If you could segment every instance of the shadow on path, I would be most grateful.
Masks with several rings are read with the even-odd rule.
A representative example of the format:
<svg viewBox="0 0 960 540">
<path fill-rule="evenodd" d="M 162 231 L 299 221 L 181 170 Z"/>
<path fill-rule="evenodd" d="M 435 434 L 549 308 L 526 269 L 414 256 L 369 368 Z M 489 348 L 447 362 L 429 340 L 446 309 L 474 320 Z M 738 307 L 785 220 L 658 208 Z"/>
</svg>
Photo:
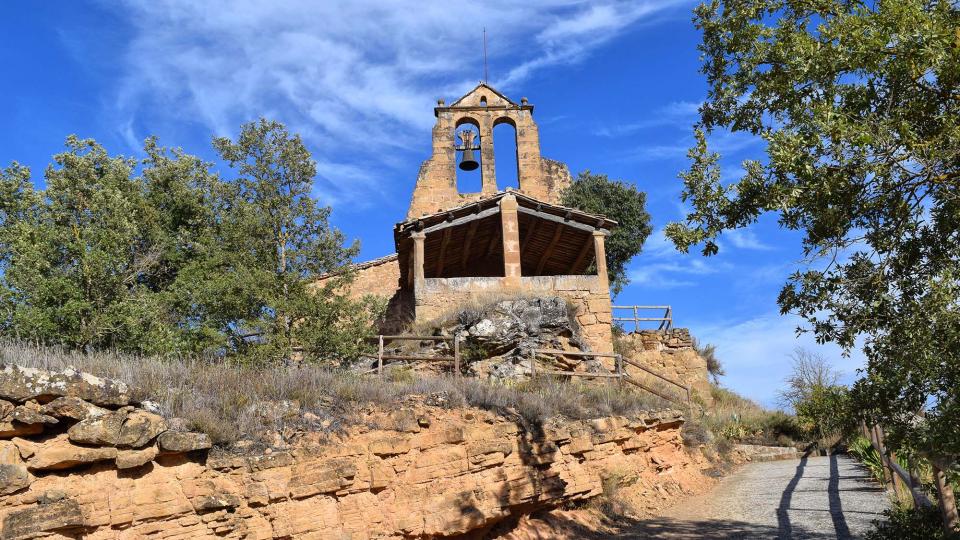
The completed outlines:
<svg viewBox="0 0 960 540">
<path fill-rule="evenodd" d="M 793 494 L 801 478 L 808 459 L 805 454 L 800 460 L 796 468 L 796 472 L 782 493 L 779 506 L 776 510 L 778 525 L 778 538 L 791 538 L 793 535 L 793 528 L 788 513 Z"/>
<path fill-rule="evenodd" d="M 830 456 L 830 478 L 828 486 L 829 504 L 829 509 L 833 523 L 834 529 L 839 540 L 847 539 L 851 538 L 850 530 L 843 513 L 841 495 L 839 488 L 840 477 L 839 476 L 837 455 L 832 453 Z"/>
</svg>

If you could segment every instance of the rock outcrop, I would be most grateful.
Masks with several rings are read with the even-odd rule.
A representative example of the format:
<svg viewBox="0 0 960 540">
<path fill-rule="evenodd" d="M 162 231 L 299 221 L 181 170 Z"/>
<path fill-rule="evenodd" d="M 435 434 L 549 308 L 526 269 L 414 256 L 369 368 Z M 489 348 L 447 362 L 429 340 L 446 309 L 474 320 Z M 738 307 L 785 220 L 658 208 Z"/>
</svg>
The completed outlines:
<svg viewBox="0 0 960 540">
<path fill-rule="evenodd" d="M 660 373 L 689 386 L 694 395 L 707 404 L 712 401 L 706 360 L 697 353 L 692 338 L 687 328 L 674 328 L 668 331 L 644 330 L 627 334 L 618 338 L 620 350 L 624 355 Z M 662 383 L 648 374 L 639 371 L 627 365 L 627 370 L 632 376 L 654 387 L 663 387 Z M 665 389 L 670 393 L 676 390 L 668 385 Z"/>
<path fill-rule="evenodd" d="M 549 349 L 579 352 L 590 350 L 575 313 L 576 308 L 560 296 L 518 297 L 505 299 L 482 306 L 462 309 L 447 320 L 438 322 L 434 331 L 440 335 L 461 336 L 462 369 L 465 375 L 497 379 L 521 379 L 530 374 L 530 352 L 536 349 Z M 540 357 L 543 368 L 573 371 L 608 372 L 602 360 L 576 357 Z M 423 356 L 450 356 L 452 352 L 449 343 L 424 342 L 398 344 L 393 352 Z M 418 369 L 435 370 L 449 367 L 424 362 L 417 365 Z M 357 367 L 363 370 L 370 369 L 369 362 Z"/>
<path fill-rule="evenodd" d="M 41 431 L 27 436 L 7 436 L 0 443 L 0 539 L 84 537 L 89 539 L 112 538 L 433 538 L 464 534 L 479 534 L 498 523 L 535 511 L 598 496 L 609 479 L 648 483 L 652 489 L 666 482 L 683 491 L 682 478 L 694 478 L 699 471 L 684 451 L 680 437 L 681 415 L 667 410 L 633 418 L 615 417 L 532 426 L 519 419 L 474 409 L 446 409 L 429 405 L 429 399 L 410 398 L 395 410 L 366 409 L 365 422 L 335 435 L 304 432 L 293 446 L 241 452 L 212 447 L 206 435 L 166 429 L 177 424 L 121 400 L 100 399 L 96 410 L 74 401 L 50 407 L 60 397 L 81 397 L 71 392 L 23 392 L 12 407 L 41 408 L 58 421 L 54 424 L 39 423 Z"/>
</svg>

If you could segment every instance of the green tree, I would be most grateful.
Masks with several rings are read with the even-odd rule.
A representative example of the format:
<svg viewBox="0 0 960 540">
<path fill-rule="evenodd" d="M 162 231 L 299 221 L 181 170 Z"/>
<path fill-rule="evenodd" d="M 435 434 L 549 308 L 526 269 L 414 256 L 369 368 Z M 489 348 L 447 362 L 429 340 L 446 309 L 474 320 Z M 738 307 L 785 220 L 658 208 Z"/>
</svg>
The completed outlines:
<svg viewBox="0 0 960 540">
<path fill-rule="evenodd" d="M 650 216 L 646 209 L 646 194 L 638 190 L 635 185 L 618 180 L 611 180 L 605 175 L 583 171 L 561 195 L 563 205 L 591 213 L 604 215 L 618 222 L 618 226 L 605 241 L 605 245 L 610 286 L 614 294 L 618 294 L 629 282 L 626 267 L 630 260 L 641 252 L 644 242 L 651 232 Z"/>
<path fill-rule="evenodd" d="M 845 434 L 851 426 L 847 387 L 838 383 L 842 374 L 831 367 L 830 363 L 823 356 L 798 347 L 791 356 L 791 373 L 785 381 L 786 386 L 779 394 L 781 404 L 794 410 L 803 428 L 817 440 Z"/>
<path fill-rule="evenodd" d="M 47 187 L 42 193 L 34 191 L 29 182 L 29 171 L 9 169 L 4 178 L 4 206 L 19 209 L 16 218 L 8 214 L 3 225 L 3 250 L 8 257 L 4 270 L 5 295 L 9 305 L 7 330 L 18 336 L 80 348 L 122 347 L 127 342 L 148 336 L 154 341 L 165 339 L 164 318 L 158 311 L 158 299 L 143 278 L 158 264 L 158 252 L 146 232 L 150 219 L 142 184 L 130 175 L 137 163 L 126 158 L 109 156 L 104 149 L 93 141 L 69 137 L 66 151 L 54 157 L 56 165 L 48 168 L 45 175 Z"/>
<path fill-rule="evenodd" d="M 244 126 L 236 143 L 224 138 L 213 141 L 222 158 L 237 169 L 237 178 L 227 181 L 210 172 L 210 165 L 180 150 L 161 147 L 154 138 L 146 140 L 142 162 L 111 155 L 95 141 L 68 137 L 67 148 L 46 171 L 46 190 L 34 189 L 29 170 L 15 163 L 0 173 L 0 329 L 5 336 L 86 349 L 112 348 L 143 353 L 203 353 L 243 355 L 259 359 L 338 359 L 356 354 L 381 306 L 375 301 L 349 299 L 342 288 L 352 277 L 345 269 L 357 246 L 345 247 L 343 235 L 328 224 L 330 209 L 320 207 L 310 195 L 315 167 L 304 145 L 280 124 L 263 120 Z M 336 272 L 337 277 L 316 285 L 318 276 Z"/>
<path fill-rule="evenodd" d="M 345 273 L 319 287 L 314 285 L 320 275 L 344 270 L 359 249 L 357 242 L 345 247 L 344 234 L 329 225 L 330 207 L 320 207 L 311 195 L 316 166 L 299 136 L 290 134 L 281 123 L 261 119 L 243 126 L 236 141 L 225 138 L 214 138 L 214 145 L 221 157 L 236 170 L 238 178 L 225 186 L 222 196 L 225 211 L 220 231 L 220 249 L 214 277 L 216 297 L 227 301 L 238 317 L 227 325 L 234 334 L 233 346 L 264 358 L 275 359 L 291 358 L 299 350 L 317 358 L 352 354 L 359 345 L 359 338 L 370 329 L 364 322 L 374 319 L 373 304 L 352 302 L 336 292 L 351 275 Z"/>
<path fill-rule="evenodd" d="M 671 224 L 666 231 L 682 251 L 700 243 L 704 255 L 715 254 L 722 231 L 748 226 L 765 212 L 777 213 L 781 227 L 802 232 L 807 263 L 789 278 L 778 299 L 782 311 L 802 315 L 820 341 L 835 341 L 849 350 L 861 339 L 868 362 L 864 375 L 855 386 L 852 397 L 888 430 L 891 445 L 915 448 L 946 468 L 955 464 L 960 451 L 960 335 L 957 322 L 960 266 L 960 9 L 950 1 L 890 0 L 878 1 L 712 0 L 697 7 L 694 20 L 703 33 L 700 49 L 709 90 L 696 128 L 697 144 L 690 152 L 691 168 L 681 175 L 685 184 L 683 199 L 693 206 L 684 223 Z M 706 134 L 718 129 L 755 135 L 766 141 L 766 156 L 742 163 L 745 174 L 737 182 L 721 183 L 718 156 L 707 149 Z"/>
</svg>

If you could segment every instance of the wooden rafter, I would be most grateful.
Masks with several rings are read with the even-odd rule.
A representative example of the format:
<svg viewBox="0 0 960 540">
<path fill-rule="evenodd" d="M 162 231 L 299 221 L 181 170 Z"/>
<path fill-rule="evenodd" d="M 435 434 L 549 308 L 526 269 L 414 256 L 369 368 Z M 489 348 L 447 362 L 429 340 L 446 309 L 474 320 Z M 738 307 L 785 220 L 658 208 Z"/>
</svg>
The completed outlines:
<svg viewBox="0 0 960 540">
<path fill-rule="evenodd" d="M 537 229 L 540 220 L 534 219 L 530 219 L 530 224 L 523 238 L 520 249 L 521 249 L 521 259 L 526 252 Z"/>
<path fill-rule="evenodd" d="M 588 232 L 592 232 L 603 227 L 597 227 L 579 222 L 571 219 L 574 215 L 570 210 L 565 216 L 559 216 L 542 211 L 538 211 L 534 209 L 527 208 L 523 206 L 518 206 L 518 213 L 529 215 L 539 219 L 550 221 Z"/>
<path fill-rule="evenodd" d="M 466 270 L 470 252 L 471 245 L 477 230 L 480 223 L 479 219 L 471 222 L 468 228 L 462 248 L 461 267 L 464 271 Z"/>
<path fill-rule="evenodd" d="M 443 271 L 445 254 L 450 238 L 452 230 L 451 228 L 445 228 L 443 232 L 440 249 L 438 255 L 436 267 L 436 277 L 443 277 Z"/>
<path fill-rule="evenodd" d="M 493 233 L 491 234 L 491 238 L 486 251 L 486 256 L 488 257 L 492 256 L 495 252 L 497 247 L 500 243 L 501 237 L 501 227 L 497 226 L 499 227 L 495 227 Z"/>
<path fill-rule="evenodd" d="M 547 248 L 542 255 L 536 269 L 536 275 L 541 275 L 542 271 L 550 257 L 551 257 L 563 231 L 563 224 L 557 222 L 555 225 L 553 236 Z"/>
<path fill-rule="evenodd" d="M 589 235 L 585 241 L 570 271 L 575 273 L 581 268 L 585 266 L 585 260 L 589 254 L 594 243 L 593 235 Z"/>
</svg>

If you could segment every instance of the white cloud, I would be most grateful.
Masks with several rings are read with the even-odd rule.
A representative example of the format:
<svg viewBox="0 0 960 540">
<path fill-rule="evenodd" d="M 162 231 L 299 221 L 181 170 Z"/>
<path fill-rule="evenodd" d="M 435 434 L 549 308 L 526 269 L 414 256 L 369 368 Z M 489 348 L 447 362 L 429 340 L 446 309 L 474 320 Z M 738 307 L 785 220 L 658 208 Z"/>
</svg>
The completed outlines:
<svg viewBox="0 0 960 540">
<path fill-rule="evenodd" d="M 664 236 L 662 228 L 654 232 L 648 239 L 640 256 L 635 259 L 628 270 L 628 277 L 632 285 L 639 285 L 647 287 L 664 289 L 693 286 L 697 284 L 693 278 L 731 270 L 733 266 L 729 263 L 716 258 L 706 258 L 694 253 L 686 254 L 677 251 L 671 241 Z"/>
<path fill-rule="evenodd" d="M 717 345 L 717 354 L 727 374 L 720 382 L 740 393 L 771 407 L 777 405 L 777 392 L 783 388 L 783 382 L 790 372 L 791 366 L 789 355 L 799 346 L 825 356 L 834 368 L 842 372 L 844 383 L 850 384 L 856 377 L 856 370 L 864 365 L 864 357 L 860 351 L 855 349 L 849 357 L 844 357 L 840 348 L 832 344 L 817 344 L 814 336 L 809 333 L 796 336 L 796 328 L 802 325 L 802 320 L 792 315 L 783 316 L 776 313 L 770 313 L 736 323 L 725 321 L 712 324 L 691 325 L 692 331 L 701 342 Z"/>
<path fill-rule="evenodd" d="M 492 1 L 481 3 L 418 2 L 306 1 L 143 0 L 124 4 L 135 34 L 122 64 L 125 75 L 119 87 L 115 110 L 126 140 L 138 140 L 155 129 L 152 111 L 162 110 L 176 122 L 198 122 L 221 136 L 234 133 L 240 123 L 265 115 L 283 120 L 292 130 L 302 133 L 328 171 L 343 167 L 368 171 L 345 176 L 337 186 L 329 186 L 334 197 L 367 201 L 377 190 L 366 177 L 389 166 L 389 150 L 423 153 L 429 146 L 428 131 L 433 121 L 432 108 L 437 97 L 453 98 L 468 90 L 482 74 L 481 29 L 486 26 L 490 40 L 491 83 L 504 91 L 513 91 L 539 68 L 582 61 L 598 46 L 620 35 L 628 28 L 680 4 L 686 0 L 580 2 L 571 0 Z"/>
<path fill-rule="evenodd" d="M 695 145 L 695 141 L 691 131 L 673 143 L 642 146 L 635 149 L 627 155 L 626 159 L 641 161 L 681 160 L 685 159 L 690 148 Z M 760 138 L 744 132 L 717 131 L 708 136 L 708 150 L 719 153 L 723 157 L 734 155 L 750 147 L 763 144 L 764 141 Z"/>
<path fill-rule="evenodd" d="M 767 251 L 775 248 L 761 241 L 757 236 L 755 232 L 749 229 L 732 229 L 725 232 L 723 236 L 735 247 L 739 249 Z"/>
<path fill-rule="evenodd" d="M 623 124 L 603 126 L 594 131 L 596 135 L 606 137 L 613 137 L 625 135 L 649 128 L 665 126 L 671 126 L 682 129 L 689 129 L 696 120 L 701 102 L 675 101 L 654 110 L 644 119 L 634 122 Z M 664 146 L 674 152 L 675 147 Z M 687 148 L 683 146 L 684 154 Z"/>
</svg>

